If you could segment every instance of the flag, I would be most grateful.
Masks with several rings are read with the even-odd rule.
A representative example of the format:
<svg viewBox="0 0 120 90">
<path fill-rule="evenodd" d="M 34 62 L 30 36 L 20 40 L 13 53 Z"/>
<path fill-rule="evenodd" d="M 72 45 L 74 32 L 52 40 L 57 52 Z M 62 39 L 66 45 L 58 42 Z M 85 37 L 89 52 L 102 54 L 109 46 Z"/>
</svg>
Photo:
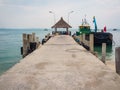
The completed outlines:
<svg viewBox="0 0 120 90">
<path fill-rule="evenodd" d="M 106 32 L 106 25 L 104 28 L 104 32 Z"/>
</svg>

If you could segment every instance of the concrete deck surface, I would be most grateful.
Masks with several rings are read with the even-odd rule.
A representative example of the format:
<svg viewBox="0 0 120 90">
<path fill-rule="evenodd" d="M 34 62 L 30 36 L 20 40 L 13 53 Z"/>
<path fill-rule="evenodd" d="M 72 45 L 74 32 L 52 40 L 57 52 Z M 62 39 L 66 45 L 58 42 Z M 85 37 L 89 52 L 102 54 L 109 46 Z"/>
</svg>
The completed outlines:
<svg viewBox="0 0 120 90">
<path fill-rule="evenodd" d="M 40 48 L 34 51 L 34 52 L 23 59 L 17 64 L 5 73 L 0 77 L 0 90 L 120 90 L 120 77 L 106 66 L 96 57 L 89 52 L 85 50 L 82 46 L 78 45 L 70 36 L 60 35 L 62 36 L 57 36 L 53 37 L 44 45 Z"/>
</svg>

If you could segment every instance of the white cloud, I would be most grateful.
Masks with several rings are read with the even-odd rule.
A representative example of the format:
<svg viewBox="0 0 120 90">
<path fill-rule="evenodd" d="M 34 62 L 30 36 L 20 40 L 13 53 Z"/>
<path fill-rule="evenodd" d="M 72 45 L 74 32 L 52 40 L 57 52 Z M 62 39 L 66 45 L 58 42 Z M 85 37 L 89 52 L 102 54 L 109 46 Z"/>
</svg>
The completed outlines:
<svg viewBox="0 0 120 90">
<path fill-rule="evenodd" d="M 62 16 L 67 22 L 68 18 L 68 12 L 72 11 L 73 10 L 75 12 L 70 14 L 70 25 L 71 23 L 73 27 L 77 28 L 77 26 L 81 24 L 81 19 L 85 16 L 83 15 L 87 14 L 87 19 L 91 26 L 93 26 L 92 19 L 92 18 L 95 14 L 97 21 L 99 29 L 100 28 L 102 28 L 105 24 L 109 26 L 110 29 L 112 26 L 113 25 L 120 28 L 120 27 L 118 24 L 118 23 L 120 20 L 118 16 L 120 16 L 120 1 L 118 0 L 103 0 L 105 1 L 97 0 L 60 0 L 62 1 L 54 0 L 0 0 L 0 27 L 39 27 L 50 27 L 54 22 L 53 18 L 53 14 L 50 14 L 49 11 L 51 10 L 55 13 L 56 19 L 57 21 Z M 113 21 L 115 22 L 112 22 Z"/>
</svg>

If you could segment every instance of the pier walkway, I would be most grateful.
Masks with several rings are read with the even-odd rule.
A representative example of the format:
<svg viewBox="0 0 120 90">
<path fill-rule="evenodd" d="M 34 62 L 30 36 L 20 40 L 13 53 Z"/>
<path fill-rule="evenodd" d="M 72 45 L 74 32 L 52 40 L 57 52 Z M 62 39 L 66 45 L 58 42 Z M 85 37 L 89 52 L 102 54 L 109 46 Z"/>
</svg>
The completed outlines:
<svg viewBox="0 0 120 90">
<path fill-rule="evenodd" d="M 0 77 L 0 90 L 120 90 L 120 77 L 101 62 L 97 57 L 93 55 L 88 51 L 87 51 L 81 46 L 76 43 L 70 36 L 66 35 L 59 35 L 53 37 L 46 43 L 42 46 L 29 55 L 27 56 L 5 73 Z"/>
</svg>

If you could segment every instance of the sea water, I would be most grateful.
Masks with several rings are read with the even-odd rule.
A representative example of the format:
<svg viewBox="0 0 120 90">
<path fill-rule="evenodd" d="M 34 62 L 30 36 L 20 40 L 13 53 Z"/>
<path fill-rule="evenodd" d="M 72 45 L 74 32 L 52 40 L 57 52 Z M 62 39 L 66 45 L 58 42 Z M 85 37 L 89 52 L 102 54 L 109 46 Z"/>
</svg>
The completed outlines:
<svg viewBox="0 0 120 90">
<path fill-rule="evenodd" d="M 36 35 L 37 36 L 40 38 L 40 42 L 41 41 L 43 37 L 44 39 L 45 35 L 47 35 L 49 33 L 53 32 L 52 31 L 51 29 L 0 29 L 0 75 L 4 72 L 10 68 L 15 64 L 19 62 L 22 58 L 21 51 L 20 53 L 20 49 L 22 46 L 22 34 L 24 33 L 28 34 L 32 34 L 34 32 Z"/>
<path fill-rule="evenodd" d="M 53 29 L 0 29 L 0 75 L 2 74 L 13 66 L 17 63 L 22 59 L 22 55 L 21 54 L 20 49 L 22 46 L 22 34 L 25 33 L 30 34 L 34 32 L 35 34 L 36 32 L 36 37 L 37 35 L 40 39 L 40 43 L 45 36 L 46 35 L 49 33 L 52 33 Z M 107 32 L 111 32 L 113 35 L 113 40 L 114 42 L 112 48 L 107 48 L 107 59 L 112 60 L 114 60 L 115 48 L 116 47 L 120 46 L 120 30 L 114 31 L 110 30 Z M 96 47 L 95 50 L 96 51 L 98 52 L 99 58 L 102 58 L 100 57 L 101 55 L 101 49 L 100 47 Z M 77 31 L 79 30 L 76 29 L 71 29 L 72 33 L 72 34 L 76 32 Z"/>
<path fill-rule="evenodd" d="M 112 33 L 113 37 L 113 39 L 112 46 L 107 46 L 106 49 L 106 60 L 115 60 L 115 49 L 116 47 L 120 47 L 120 30 L 118 29 L 117 31 L 113 31 L 111 28 L 110 30 L 106 31 Z M 97 52 L 99 60 L 100 59 L 102 58 L 102 46 L 95 46 L 94 49 L 95 52 Z"/>
</svg>

